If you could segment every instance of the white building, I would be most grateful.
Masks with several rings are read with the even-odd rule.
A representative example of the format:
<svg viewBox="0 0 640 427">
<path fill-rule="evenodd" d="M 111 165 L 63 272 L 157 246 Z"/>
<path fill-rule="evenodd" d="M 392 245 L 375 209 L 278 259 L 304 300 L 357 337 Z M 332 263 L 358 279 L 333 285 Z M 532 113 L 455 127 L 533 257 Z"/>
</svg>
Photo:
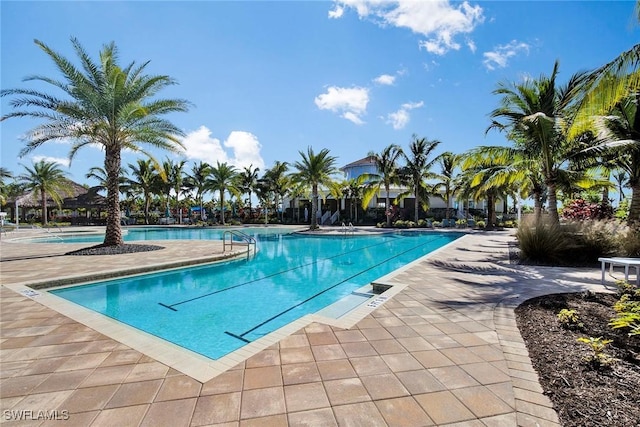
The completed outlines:
<svg viewBox="0 0 640 427">
<path fill-rule="evenodd" d="M 356 209 L 352 206 L 352 202 L 349 198 L 335 199 L 326 192 L 319 197 L 318 210 L 318 223 L 323 225 L 334 224 L 340 220 L 341 216 L 344 220 L 361 223 L 368 211 L 370 221 L 376 222 L 370 215 L 377 213 L 377 222 L 384 220 L 386 190 L 382 187 L 375 198 L 373 197 L 367 207 L 367 212 L 361 208 L 361 200 L 355 201 Z M 407 190 L 403 187 L 395 186 L 390 188 L 389 197 L 397 219 L 414 219 L 415 197 L 411 195 L 400 200 L 397 205 L 393 203 L 399 194 Z M 373 156 L 368 156 L 340 168 L 346 181 L 356 179 L 364 174 L 378 174 L 378 170 Z M 288 207 L 287 211 L 289 217 L 302 222 L 304 215 L 303 210 L 307 208 L 307 214 L 311 213 L 311 204 L 309 199 L 296 199 L 292 200 L 285 199 L 283 205 Z M 476 202 L 472 200 L 465 201 L 457 199 L 451 201 L 452 217 L 463 218 L 467 209 L 478 209 L 486 212 L 486 201 Z M 429 197 L 429 216 L 439 218 L 444 216 L 447 207 L 443 198 L 437 197 Z M 497 212 L 502 212 L 502 201 L 496 204 Z M 421 216 L 425 215 L 423 210 Z"/>
</svg>

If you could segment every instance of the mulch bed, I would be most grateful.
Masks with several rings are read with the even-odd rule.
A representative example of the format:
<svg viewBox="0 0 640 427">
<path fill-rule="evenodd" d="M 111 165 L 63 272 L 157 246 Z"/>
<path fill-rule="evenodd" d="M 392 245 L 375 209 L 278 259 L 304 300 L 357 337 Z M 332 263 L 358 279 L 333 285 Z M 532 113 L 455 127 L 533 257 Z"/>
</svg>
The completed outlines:
<svg viewBox="0 0 640 427">
<path fill-rule="evenodd" d="M 163 249 L 165 248 L 163 246 L 143 244 L 125 244 L 113 246 L 104 246 L 103 244 L 68 252 L 64 255 L 113 255 L 133 253 L 152 251 Z"/>
<path fill-rule="evenodd" d="M 580 293 L 547 295 L 529 300 L 516 309 L 516 320 L 534 367 L 538 373 L 542 387 L 551 400 L 564 427 L 640 426 L 640 337 L 630 337 L 622 330 L 615 330 L 608 326 L 609 321 L 614 315 L 613 304 L 619 299 L 612 293 Z M 594 353 L 588 345 L 577 341 L 579 337 L 600 337 L 613 340 L 604 351 L 616 359 L 611 368 L 596 367 L 584 360 Z M 576 309 L 584 327 L 573 330 L 563 327 L 556 316 L 562 308 Z"/>
</svg>

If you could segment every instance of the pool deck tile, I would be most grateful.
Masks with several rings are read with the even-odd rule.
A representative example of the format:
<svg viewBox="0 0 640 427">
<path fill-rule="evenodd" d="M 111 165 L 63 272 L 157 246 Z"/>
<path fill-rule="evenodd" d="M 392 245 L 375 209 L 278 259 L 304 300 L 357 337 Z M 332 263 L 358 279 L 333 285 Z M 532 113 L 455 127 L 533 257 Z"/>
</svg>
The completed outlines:
<svg viewBox="0 0 640 427">
<path fill-rule="evenodd" d="M 510 232 L 472 233 L 377 281 L 392 286 L 375 308 L 363 305 L 337 320 L 311 314 L 215 362 L 91 313 L 40 290 L 28 297 L 29 285 L 57 284 L 104 278 L 115 272 L 129 273 L 201 262 L 212 262 L 224 255 L 217 242 L 157 242 L 166 248 L 152 253 L 94 257 L 66 256 L 65 251 L 77 248 L 59 244 L 30 244 L 10 241 L 5 234 L 0 241 L 0 401 L 3 410 L 67 410 L 70 418 L 65 422 L 7 421 L 7 425 L 150 426 L 158 425 L 187 426 L 223 425 L 228 426 L 325 426 L 338 425 L 403 426 L 455 425 L 466 426 L 560 426 L 549 398 L 544 395 L 515 322 L 514 308 L 525 300 L 542 294 L 600 289 L 600 271 L 510 265 L 507 248 L 514 238 Z"/>
</svg>

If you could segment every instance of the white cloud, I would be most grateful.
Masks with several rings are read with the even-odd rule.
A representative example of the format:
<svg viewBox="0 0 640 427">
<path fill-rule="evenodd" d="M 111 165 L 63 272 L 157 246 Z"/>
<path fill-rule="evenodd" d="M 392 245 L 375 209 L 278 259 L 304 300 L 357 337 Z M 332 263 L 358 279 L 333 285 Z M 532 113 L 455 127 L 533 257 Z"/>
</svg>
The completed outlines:
<svg viewBox="0 0 640 427">
<path fill-rule="evenodd" d="M 409 111 L 417 108 L 421 108 L 424 104 L 421 100 L 420 102 L 410 103 L 406 103 L 401 105 L 400 109 L 387 115 L 387 123 L 391 124 L 395 130 L 403 129 L 410 121 L 410 116 Z"/>
<path fill-rule="evenodd" d="M 344 12 L 344 8 L 338 5 L 337 5 L 334 10 L 330 10 L 328 13 L 328 17 L 334 19 L 336 19 L 341 18 Z"/>
<path fill-rule="evenodd" d="M 382 74 L 374 79 L 374 82 L 381 85 L 393 85 L 395 81 L 396 77 L 392 75 L 386 74 Z"/>
<path fill-rule="evenodd" d="M 328 110 L 336 113 L 340 113 L 340 116 L 359 125 L 364 123 L 361 116 L 365 114 L 369 100 L 369 89 L 360 87 L 346 88 L 332 86 L 327 89 L 327 92 L 317 96 L 314 100 L 317 107 L 322 110 Z"/>
<path fill-rule="evenodd" d="M 39 155 L 35 155 L 31 157 L 32 162 L 36 163 L 41 161 L 57 163 L 65 167 L 69 167 L 71 161 L 67 158 L 59 158 L 48 156 Z"/>
<path fill-rule="evenodd" d="M 232 131 L 223 143 L 217 138 L 211 137 L 211 132 L 206 126 L 202 126 L 195 131 L 188 133 L 184 138 L 182 142 L 185 147 L 185 156 L 189 159 L 206 162 L 214 166 L 217 162 L 230 164 L 238 168 L 251 165 L 263 169 L 264 167 L 264 161 L 261 154 L 261 145 L 257 137 L 249 132 L 241 131 Z M 227 153 L 229 148 L 232 153 Z"/>
<path fill-rule="evenodd" d="M 509 58 L 513 57 L 522 52 L 528 53 L 530 46 L 526 43 L 513 40 L 505 45 L 498 45 L 494 50 L 483 54 L 484 58 L 483 63 L 487 69 L 494 70 L 497 68 L 505 68 L 508 64 Z"/>
<path fill-rule="evenodd" d="M 469 39 L 468 41 L 467 39 L 467 45 L 473 54 L 474 53 L 475 53 L 477 49 L 477 47 L 474 41 Z"/>
<path fill-rule="evenodd" d="M 344 9 L 348 8 L 355 9 L 360 18 L 368 18 L 382 27 L 389 26 L 409 29 L 413 32 L 427 38 L 419 42 L 419 46 L 434 54 L 442 55 L 451 50 L 458 50 L 461 45 L 454 40 L 460 34 L 470 34 L 476 26 L 484 21 L 483 11 L 480 6 L 472 6 L 466 1 L 459 3 L 451 3 L 447 0 L 431 0 L 427 1 L 405 0 L 386 1 L 382 0 L 336 0 L 334 11 L 341 10 L 339 16 L 334 13 L 333 19 L 343 15 Z"/>
</svg>

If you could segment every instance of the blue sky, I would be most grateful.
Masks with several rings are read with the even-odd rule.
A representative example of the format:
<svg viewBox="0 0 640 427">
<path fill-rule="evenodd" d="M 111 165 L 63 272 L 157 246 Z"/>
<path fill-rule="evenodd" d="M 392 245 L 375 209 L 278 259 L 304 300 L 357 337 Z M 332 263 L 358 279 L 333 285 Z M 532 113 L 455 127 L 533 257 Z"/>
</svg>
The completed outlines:
<svg viewBox="0 0 640 427">
<path fill-rule="evenodd" d="M 59 77 L 47 56 L 32 41 L 37 38 L 70 58 L 74 58 L 69 37 L 76 36 L 94 59 L 104 43 L 114 41 L 119 48 L 121 63 L 150 61 L 147 72 L 172 76 L 179 84 L 161 92 L 160 96 L 186 99 L 194 105 L 189 112 L 172 115 L 170 119 L 186 133 L 184 157 L 190 165 L 195 161 L 226 162 L 241 167 L 251 164 L 264 170 L 278 161 L 296 162 L 300 150 L 328 148 L 340 167 L 394 143 L 407 147 L 413 135 L 441 141 L 440 150 L 460 153 L 478 145 L 504 145 L 504 135 L 493 131 L 486 135 L 490 112 L 498 106 L 499 98 L 491 93 L 500 81 L 515 81 L 550 73 L 556 58 L 560 63 L 560 82 L 565 83 L 574 72 L 600 67 L 640 41 L 640 29 L 633 17 L 633 1 L 497 1 L 485 2 L 395 1 L 381 3 L 377 1 L 217 1 L 37 2 L 4 0 L 0 3 L 1 27 L 1 88 L 44 88 L 21 80 L 32 73 Z M 67 164 L 69 141 L 51 142 L 20 159 L 18 153 L 24 144 L 20 137 L 36 123 L 28 119 L 10 119 L 1 123 L 1 165 L 19 174 L 22 165 L 44 158 Z M 90 167 L 103 165 L 103 152 L 88 146 L 78 153 L 69 169 L 71 179 L 93 185 L 85 176 Z M 2 114 L 11 111 L 6 97 L 1 100 Z M 122 159 L 125 166 L 137 157 L 127 152 Z M 153 152 L 159 160 L 175 154 Z"/>
</svg>

